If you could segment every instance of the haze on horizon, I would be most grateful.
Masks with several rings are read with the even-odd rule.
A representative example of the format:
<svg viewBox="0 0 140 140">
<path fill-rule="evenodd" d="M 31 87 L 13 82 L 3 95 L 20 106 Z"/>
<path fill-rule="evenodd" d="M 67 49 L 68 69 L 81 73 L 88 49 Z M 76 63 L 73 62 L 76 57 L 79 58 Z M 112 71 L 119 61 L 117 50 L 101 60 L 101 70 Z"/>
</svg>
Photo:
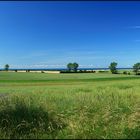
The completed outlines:
<svg viewBox="0 0 140 140">
<path fill-rule="evenodd" d="M 21 1 L 15 2 L 1 1 L 0 4 L 0 68 L 3 68 L 4 65 L 8 63 L 12 68 L 62 68 L 66 67 L 67 63 L 71 62 L 75 62 L 79 63 L 80 67 L 109 67 L 110 62 L 114 61 L 118 62 L 118 67 L 132 67 L 134 63 L 139 62 L 140 42 L 140 2 L 123 2 L 119 1 L 113 2 L 93 2 L 95 1 L 89 2 L 80 1 L 58 2 L 53 1 L 51 2 L 28 2 Z"/>
</svg>

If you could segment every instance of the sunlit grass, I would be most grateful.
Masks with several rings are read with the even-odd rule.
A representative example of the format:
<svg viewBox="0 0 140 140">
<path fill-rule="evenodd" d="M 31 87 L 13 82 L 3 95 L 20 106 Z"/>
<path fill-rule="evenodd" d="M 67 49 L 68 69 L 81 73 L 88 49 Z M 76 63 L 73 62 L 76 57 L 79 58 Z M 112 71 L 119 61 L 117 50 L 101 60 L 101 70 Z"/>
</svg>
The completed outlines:
<svg viewBox="0 0 140 140">
<path fill-rule="evenodd" d="M 0 83 L 0 138 L 58 138 L 62 139 L 71 138 L 76 138 L 82 139 L 93 138 L 98 139 L 102 138 L 106 139 L 117 138 L 117 139 L 121 138 L 125 139 L 134 138 L 140 138 L 140 89 L 139 85 L 140 83 L 139 79 L 132 79 L 108 80 L 104 81 L 100 80 L 96 80 L 88 82 L 83 80 L 84 78 L 89 79 L 85 77 L 82 79 L 80 76 L 82 82 L 77 81 L 73 78 L 74 82 L 70 82 L 67 85 L 65 81 L 60 84 L 60 80 L 51 84 L 47 81 L 43 83 L 39 81 L 35 84 L 31 82 L 27 83 L 26 82 L 20 83 L 19 82 L 13 83 Z M 65 80 L 65 78 L 69 80 L 69 78 L 66 74 L 66 78 L 63 74 Z M 39 80 L 40 75 L 38 75 Z M 71 75 L 70 79 L 72 79 Z"/>
</svg>

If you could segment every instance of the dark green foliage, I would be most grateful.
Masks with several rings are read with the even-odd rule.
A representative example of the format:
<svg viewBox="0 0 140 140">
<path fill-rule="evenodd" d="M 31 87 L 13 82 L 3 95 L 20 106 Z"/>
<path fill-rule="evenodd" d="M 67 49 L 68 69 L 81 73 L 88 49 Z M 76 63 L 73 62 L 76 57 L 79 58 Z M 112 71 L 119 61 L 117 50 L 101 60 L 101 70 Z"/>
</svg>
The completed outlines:
<svg viewBox="0 0 140 140">
<path fill-rule="evenodd" d="M 90 71 L 85 70 L 73 71 L 65 70 L 61 70 L 60 73 L 95 73 L 97 72 L 92 70 Z"/>
<path fill-rule="evenodd" d="M 74 70 L 76 73 L 79 66 L 78 63 L 74 62 L 73 65 Z"/>
<path fill-rule="evenodd" d="M 133 71 L 137 74 L 135 75 L 139 75 L 140 65 L 140 63 L 137 63 L 133 65 Z"/>
<path fill-rule="evenodd" d="M 137 73 L 137 75 L 140 75 L 140 73 Z"/>
<path fill-rule="evenodd" d="M 102 70 L 97 71 L 100 73 L 108 73 L 110 71 Z"/>
<path fill-rule="evenodd" d="M 12 100 L 11 100 L 4 98 L 0 100 L 1 109 L 0 112 L 0 129 L 7 135 L 5 136 L 13 139 L 22 138 L 33 138 L 38 137 L 37 135 L 46 133 L 46 134 L 50 135 L 49 134 L 53 135 L 52 133 L 63 128 L 65 126 L 61 120 L 52 114 L 49 114 L 44 106 L 39 105 L 30 98 L 28 100 L 29 102 L 23 98 L 19 97 L 12 97 Z M 11 102 L 13 103 L 15 104 L 11 104 Z M 3 104 L 3 108 L 2 106 Z"/>
<path fill-rule="evenodd" d="M 5 71 L 8 71 L 10 66 L 7 64 L 5 66 Z"/>
<path fill-rule="evenodd" d="M 77 72 L 78 67 L 79 67 L 78 63 L 74 62 L 75 63 L 68 63 L 67 66 L 68 70 L 71 71 Z"/>
<path fill-rule="evenodd" d="M 126 128 L 124 131 L 124 132 L 126 135 L 126 139 L 135 139 L 133 138 L 138 139 L 140 138 L 140 126 L 138 125 L 137 127 L 133 128 Z"/>
<path fill-rule="evenodd" d="M 111 72 L 113 73 L 111 74 L 117 74 L 118 73 L 117 70 L 116 66 L 117 68 L 117 63 L 116 62 L 112 62 L 109 67 Z"/>
<path fill-rule="evenodd" d="M 67 67 L 70 72 L 73 68 L 73 64 L 72 63 L 68 63 L 67 66 Z"/>
<path fill-rule="evenodd" d="M 128 74 L 127 71 L 123 71 L 123 74 Z"/>
<path fill-rule="evenodd" d="M 97 72 L 93 70 L 90 72 L 95 73 Z"/>
</svg>

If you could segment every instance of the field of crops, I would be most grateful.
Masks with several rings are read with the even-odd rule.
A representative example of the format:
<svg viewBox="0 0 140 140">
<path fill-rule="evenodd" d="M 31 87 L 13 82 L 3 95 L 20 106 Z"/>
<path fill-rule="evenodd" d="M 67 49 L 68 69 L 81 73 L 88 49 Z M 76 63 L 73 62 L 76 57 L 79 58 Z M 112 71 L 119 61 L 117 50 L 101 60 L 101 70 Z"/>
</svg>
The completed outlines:
<svg viewBox="0 0 140 140">
<path fill-rule="evenodd" d="M 140 138 L 140 77 L 133 75 L 93 73 L 71 74 L 56 74 L 32 73 L 0 72 L 0 138 L 47 138 L 58 139 L 74 138 L 85 139 L 89 138 L 96 139 L 126 138 Z"/>
</svg>

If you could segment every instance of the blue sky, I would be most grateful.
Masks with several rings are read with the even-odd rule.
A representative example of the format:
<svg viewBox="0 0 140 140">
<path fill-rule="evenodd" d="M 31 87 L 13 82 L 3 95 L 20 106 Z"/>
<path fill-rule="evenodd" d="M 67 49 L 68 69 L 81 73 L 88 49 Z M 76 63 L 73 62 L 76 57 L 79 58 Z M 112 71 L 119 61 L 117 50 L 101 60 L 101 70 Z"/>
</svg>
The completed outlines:
<svg viewBox="0 0 140 140">
<path fill-rule="evenodd" d="M 0 2 L 0 65 L 1 69 L 7 62 L 12 68 L 56 68 L 65 67 L 67 63 L 72 62 L 76 62 L 80 64 L 80 67 L 108 67 L 109 63 L 113 61 L 118 62 L 118 67 L 132 67 L 134 63 L 139 62 L 140 58 L 139 51 L 140 53 L 140 2 L 123 2 L 119 1 L 113 2 L 93 2 L 95 1 L 89 2 L 80 1 L 58 2 L 53 1 L 51 2 L 26 2 L 22 1 L 16 2 L 10 2 Z"/>
</svg>

